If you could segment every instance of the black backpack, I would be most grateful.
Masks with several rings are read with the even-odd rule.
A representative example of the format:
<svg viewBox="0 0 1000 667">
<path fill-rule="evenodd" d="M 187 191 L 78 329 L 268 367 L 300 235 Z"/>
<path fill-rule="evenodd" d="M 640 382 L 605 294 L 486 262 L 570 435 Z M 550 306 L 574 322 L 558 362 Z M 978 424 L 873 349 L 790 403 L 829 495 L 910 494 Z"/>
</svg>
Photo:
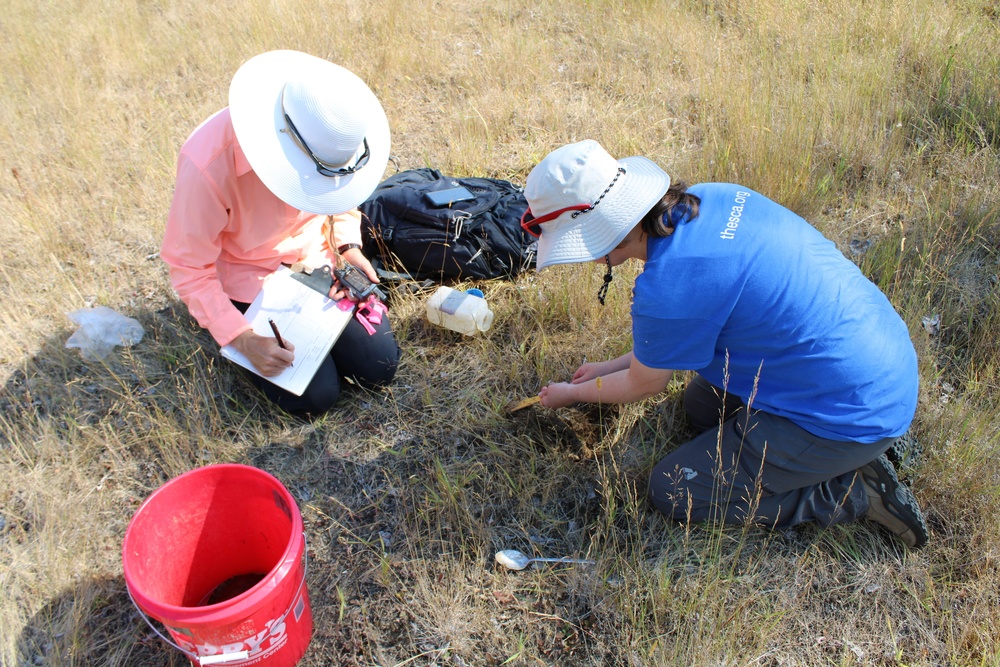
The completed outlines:
<svg viewBox="0 0 1000 667">
<path fill-rule="evenodd" d="M 359 208 L 363 214 L 364 251 L 374 264 L 417 280 L 429 279 L 438 282 L 467 279 L 511 278 L 534 265 L 535 238 L 520 229 L 520 218 L 528 206 L 520 188 L 505 180 L 485 178 L 461 178 L 445 177 L 436 169 L 422 168 L 400 172 L 386 179 Z M 426 199 L 425 193 L 459 187 L 465 187 L 474 198 L 464 201 L 456 201 L 450 205 L 435 206 Z"/>
</svg>

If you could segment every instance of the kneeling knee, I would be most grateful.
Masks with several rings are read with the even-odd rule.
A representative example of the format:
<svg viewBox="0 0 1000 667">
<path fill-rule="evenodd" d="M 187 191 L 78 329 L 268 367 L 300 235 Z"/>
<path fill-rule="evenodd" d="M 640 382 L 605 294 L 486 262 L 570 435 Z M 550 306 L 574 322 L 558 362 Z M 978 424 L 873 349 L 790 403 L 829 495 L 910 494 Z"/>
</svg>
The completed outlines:
<svg viewBox="0 0 1000 667">
<path fill-rule="evenodd" d="M 364 369 L 352 376 L 353 380 L 366 387 L 380 387 L 385 386 L 392 382 L 397 372 L 399 358 L 396 356 L 371 361 Z"/>
<path fill-rule="evenodd" d="M 662 467 L 657 465 L 650 475 L 648 490 L 648 496 L 650 501 L 657 510 L 669 518 L 680 521 L 687 519 L 691 510 L 691 496 L 687 489 L 673 481 Z"/>
</svg>

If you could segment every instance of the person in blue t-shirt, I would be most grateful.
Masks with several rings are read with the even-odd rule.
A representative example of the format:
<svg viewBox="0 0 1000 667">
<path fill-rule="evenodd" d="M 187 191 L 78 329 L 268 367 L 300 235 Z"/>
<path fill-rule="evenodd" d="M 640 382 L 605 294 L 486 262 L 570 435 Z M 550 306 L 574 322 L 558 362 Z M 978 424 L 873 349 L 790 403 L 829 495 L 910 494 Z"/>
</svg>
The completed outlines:
<svg viewBox="0 0 1000 667">
<path fill-rule="evenodd" d="M 911 491 L 899 479 L 885 452 L 907 431 L 914 416 L 918 390 L 917 358 L 906 326 L 882 292 L 826 238 L 802 218 L 751 189 L 734 184 L 708 183 L 689 187 L 675 182 L 652 161 L 638 156 L 615 161 L 596 141 L 584 141 L 553 150 L 528 176 L 525 193 L 529 206 L 521 226 L 538 237 L 537 267 L 594 260 L 608 267 L 598 298 L 603 302 L 615 266 L 634 258 L 645 263 L 632 291 L 632 351 L 618 358 L 580 366 L 570 382 L 551 383 L 540 390 L 541 404 L 554 409 L 580 401 L 614 404 L 641 400 L 665 390 L 674 370 L 697 372 L 685 390 L 684 405 L 690 423 L 701 433 L 657 463 L 650 476 L 649 495 L 657 509 L 676 520 L 748 522 L 783 528 L 811 521 L 823 526 L 865 518 L 882 525 L 912 548 L 928 540 L 926 522 Z"/>
</svg>

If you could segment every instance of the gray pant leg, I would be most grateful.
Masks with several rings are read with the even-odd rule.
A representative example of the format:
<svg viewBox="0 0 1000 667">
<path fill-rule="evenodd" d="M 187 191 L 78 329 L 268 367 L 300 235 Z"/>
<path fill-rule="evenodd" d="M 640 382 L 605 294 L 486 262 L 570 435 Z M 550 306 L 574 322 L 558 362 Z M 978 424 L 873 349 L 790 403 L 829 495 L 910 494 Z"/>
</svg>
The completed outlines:
<svg viewBox="0 0 1000 667">
<path fill-rule="evenodd" d="M 891 445 L 892 438 L 868 444 L 830 440 L 813 435 L 784 418 L 741 408 L 720 427 L 710 428 L 660 461 L 651 472 L 649 491 L 652 502 L 663 513 L 677 520 L 716 521 L 731 524 L 742 524 L 748 521 L 784 528 L 811 521 L 824 526 L 856 519 L 868 509 L 867 496 L 856 474 L 857 469 L 875 458 Z M 715 410 L 719 414 L 721 399 Z"/>
<path fill-rule="evenodd" d="M 699 432 L 718 429 L 719 424 L 731 418 L 744 403 L 738 396 L 726 393 L 721 389 L 711 384 L 700 375 L 696 375 L 687 385 L 684 392 L 683 406 L 691 425 Z"/>
</svg>

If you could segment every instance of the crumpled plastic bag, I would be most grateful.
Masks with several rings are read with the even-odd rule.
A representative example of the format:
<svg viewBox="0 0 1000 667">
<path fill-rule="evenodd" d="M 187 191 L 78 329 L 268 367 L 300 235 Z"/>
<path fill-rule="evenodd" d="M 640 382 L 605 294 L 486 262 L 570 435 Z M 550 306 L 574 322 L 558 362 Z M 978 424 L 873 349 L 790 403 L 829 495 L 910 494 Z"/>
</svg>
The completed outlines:
<svg viewBox="0 0 1000 667">
<path fill-rule="evenodd" d="M 84 308 L 68 313 L 67 316 L 80 327 L 68 339 L 65 346 L 69 348 L 79 348 L 83 358 L 89 360 L 103 360 L 117 346 L 131 346 L 141 341 L 144 335 L 144 329 L 137 320 L 123 316 L 112 309 L 104 306 L 99 306 L 94 308 Z"/>
</svg>

